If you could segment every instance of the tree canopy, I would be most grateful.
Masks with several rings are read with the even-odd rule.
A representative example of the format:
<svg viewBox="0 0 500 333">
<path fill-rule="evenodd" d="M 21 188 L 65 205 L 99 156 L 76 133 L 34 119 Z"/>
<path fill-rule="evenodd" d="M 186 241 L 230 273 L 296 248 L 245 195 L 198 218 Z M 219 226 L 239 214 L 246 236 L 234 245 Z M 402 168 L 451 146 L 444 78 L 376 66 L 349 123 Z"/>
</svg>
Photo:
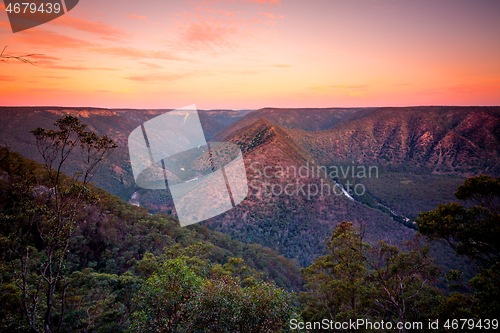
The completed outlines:
<svg viewBox="0 0 500 333">
<path fill-rule="evenodd" d="M 419 227 L 419 231 L 430 239 L 439 239 L 444 240 L 456 250 L 457 254 L 467 256 L 476 264 L 479 270 L 478 274 L 470 281 L 470 285 L 475 288 L 476 306 L 475 312 L 485 318 L 499 317 L 500 313 L 500 180 L 484 175 L 469 178 L 456 190 L 455 197 L 463 203 L 452 203 L 439 205 L 435 210 L 421 213 L 416 221 Z"/>
</svg>

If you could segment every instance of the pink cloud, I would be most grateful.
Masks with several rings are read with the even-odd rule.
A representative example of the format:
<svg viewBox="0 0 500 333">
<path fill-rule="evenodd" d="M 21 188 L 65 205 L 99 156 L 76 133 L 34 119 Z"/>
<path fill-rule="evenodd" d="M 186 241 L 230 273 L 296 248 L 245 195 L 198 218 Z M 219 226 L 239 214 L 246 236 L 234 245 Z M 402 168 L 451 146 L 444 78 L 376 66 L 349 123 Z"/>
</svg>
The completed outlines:
<svg viewBox="0 0 500 333">
<path fill-rule="evenodd" d="M 273 13 L 263 12 L 259 12 L 260 16 L 261 15 L 267 16 L 265 17 L 272 19 L 283 18 L 285 17 L 281 15 L 277 15 Z"/>
<path fill-rule="evenodd" d="M 233 0 L 199 0 L 196 2 L 200 5 L 207 5 L 213 3 L 218 3 L 220 2 L 228 4 L 236 2 Z M 201 9 L 201 6 L 198 6 L 197 9 Z"/>
<path fill-rule="evenodd" d="M 144 65 L 146 68 L 151 69 L 160 69 L 164 67 L 153 63 L 144 62 L 140 62 L 140 64 Z"/>
<path fill-rule="evenodd" d="M 40 67 L 44 68 L 66 70 L 73 70 L 77 71 L 92 70 L 115 71 L 120 70 L 116 68 L 100 67 L 88 67 L 84 65 L 72 66 L 65 65 L 65 61 L 59 57 L 55 57 L 49 56 L 42 54 L 35 54 L 30 57 L 33 61 L 34 64 Z"/>
<path fill-rule="evenodd" d="M 242 2 L 246 2 L 260 4 L 268 4 L 281 5 L 281 0 L 239 0 Z"/>
<path fill-rule="evenodd" d="M 103 22 L 99 21 L 92 21 L 74 17 L 70 16 L 63 16 L 53 21 L 50 24 L 58 26 L 62 26 L 69 27 L 82 31 L 88 32 L 108 37 L 116 37 L 121 38 L 131 36 L 124 31 L 120 29 L 114 28 L 107 24 Z"/>
<path fill-rule="evenodd" d="M 275 14 L 266 12 L 260 12 L 259 14 L 263 15 L 271 19 L 275 19 L 277 18 Z"/>
<path fill-rule="evenodd" d="M 339 84 L 335 85 L 318 85 L 308 88 L 314 91 L 323 91 L 327 90 L 342 91 L 349 91 L 353 90 L 358 91 L 368 91 L 370 87 L 369 85 L 362 85 L 342 84 Z"/>
<path fill-rule="evenodd" d="M 21 34 L 14 35 L 14 38 L 18 41 L 31 45 L 43 46 L 47 50 L 51 49 L 68 48 L 74 49 L 85 48 L 91 47 L 95 45 L 91 43 L 80 39 L 70 37 L 54 32 L 42 29 L 26 30 Z"/>
<path fill-rule="evenodd" d="M 132 15 L 127 15 L 128 18 L 143 20 L 147 18 L 146 16 Z"/>
<path fill-rule="evenodd" d="M 228 47 L 235 46 L 234 37 L 239 34 L 239 30 L 237 27 L 230 25 L 231 21 L 215 19 L 216 18 L 210 18 L 207 20 L 189 23 L 187 26 L 179 28 L 183 30 L 181 36 L 182 44 L 191 47 L 200 47 L 200 45 L 209 46 Z"/>
<path fill-rule="evenodd" d="M 199 14 L 193 13 L 189 13 L 185 11 L 184 10 L 183 14 L 178 14 L 180 13 L 174 14 L 178 17 L 182 17 L 183 19 L 188 21 L 189 20 L 192 18 L 202 19 L 203 17 Z"/>
<path fill-rule="evenodd" d="M 18 79 L 12 76 L 8 76 L 0 75 L 0 81 L 1 81 L 9 82 L 14 81 Z"/>
<path fill-rule="evenodd" d="M 220 10 L 218 11 L 210 9 L 206 9 L 204 10 L 206 13 L 219 14 L 229 17 L 237 17 L 235 13 L 233 12 L 226 11 Z"/>
<path fill-rule="evenodd" d="M 117 71 L 120 69 L 116 68 L 96 67 L 76 66 L 72 66 L 54 65 L 46 65 L 41 67 L 53 69 L 67 70 L 82 71 L 92 70 L 111 71 Z"/>
<path fill-rule="evenodd" d="M 418 92 L 417 91 L 417 95 L 446 95 L 452 93 L 458 94 L 463 96 L 466 95 L 487 95 L 496 94 L 500 93 L 500 81 L 496 81 L 492 82 L 486 82 L 482 84 L 477 84 L 473 83 L 469 84 L 459 84 L 451 86 L 424 89 Z"/>
<path fill-rule="evenodd" d="M 108 48 L 96 48 L 90 49 L 94 52 L 113 56 L 130 58 L 135 59 L 149 59 L 172 60 L 183 60 L 175 56 L 168 52 L 164 51 L 152 51 L 133 48 L 127 47 L 110 47 Z"/>
<path fill-rule="evenodd" d="M 256 10 L 247 10 L 251 7 L 258 7 L 256 6 L 246 6 L 245 10 L 228 10 L 222 5 L 231 3 L 242 7 L 246 4 L 271 5 L 281 5 L 281 0 L 192 0 L 195 5 L 192 12 L 177 13 L 174 20 L 177 24 L 180 31 L 179 41 L 174 45 L 180 49 L 204 49 L 216 47 L 235 48 L 243 44 L 248 37 L 252 36 L 252 25 L 260 24 L 269 25 L 275 25 L 278 18 L 283 18 L 283 16 L 274 13 L 266 12 L 259 12 Z M 174 46 L 172 42 L 166 42 L 170 45 Z M 259 14 L 265 16 L 259 18 Z M 219 8 L 215 7 L 216 4 L 220 6 Z M 182 21 L 176 19 L 181 17 Z"/>
<path fill-rule="evenodd" d="M 132 76 L 124 77 L 124 78 L 132 81 L 143 82 L 169 82 L 174 81 L 185 78 L 192 75 L 192 74 L 185 73 L 187 74 L 159 74 L 155 73 L 155 74 L 144 75 L 140 76 Z"/>
<path fill-rule="evenodd" d="M 497 84 L 461 84 L 448 88 L 448 90 L 449 90 L 456 93 L 465 94 L 489 94 L 491 93 L 500 91 L 500 83 L 495 83 Z"/>
<path fill-rule="evenodd" d="M 58 61 L 62 59 L 61 58 L 49 56 L 42 54 L 35 54 L 30 57 L 34 59 L 50 60 L 54 60 Z"/>
<path fill-rule="evenodd" d="M 42 56 L 35 57 L 43 60 L 37 61 L 34 63 L 39 67 L 51 69 L 66 70 L 80 71 L 93 70 L 112 71 L 116 71 L 120 69 L 115 68 L 97 67 L 88 67 L 83 65 L 75 66 L 68 66 L 63 64 L 65 63 L 58 58 L 50 57 L 46 57 Z"/>
<path fill-rule="evenodd" d="M 42 76 L 42 78 L 55 79 L 68 79 L 71 77 L 63 76 Z"/>
</svg>

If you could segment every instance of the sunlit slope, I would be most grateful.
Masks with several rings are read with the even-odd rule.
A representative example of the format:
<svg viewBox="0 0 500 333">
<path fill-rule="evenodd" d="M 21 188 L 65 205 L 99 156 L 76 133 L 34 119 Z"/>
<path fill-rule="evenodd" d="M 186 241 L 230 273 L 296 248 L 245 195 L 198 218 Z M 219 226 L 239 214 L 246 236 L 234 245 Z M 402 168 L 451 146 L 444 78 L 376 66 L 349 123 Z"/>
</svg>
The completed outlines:
<svg viewBox="0 0 500 333">
<path fill-rule="evenodd" d="M 450 174 L 466 176 L 482 173 L 500 174 L 500 107 L 409 107 L 407 108 L 382 108 L 359 112 L 344 120 L 342 124 L 325 131 L 311 132 L 294 130 L 288 131 L 295 141 L 323 163 L 335 163 L 339 162 L 383 165 L 403 170 L 411 170 L 422 169 L 434 174 Z"/>
<path fill-rule="evenodd" d="M 243 128 L 262 118 L 286 128 L 295 129 L 299 129 L 309 131 L 315 131 L 324 130 L 332 128 L 344 120 L 360 111 L 372 109 L 370 108 L 263 108 L 246 115 L 238 121 L 230 125 L 221 132 L 217 134 L 216 138 L 222 140 L 233 132 Z"/>
</svg>

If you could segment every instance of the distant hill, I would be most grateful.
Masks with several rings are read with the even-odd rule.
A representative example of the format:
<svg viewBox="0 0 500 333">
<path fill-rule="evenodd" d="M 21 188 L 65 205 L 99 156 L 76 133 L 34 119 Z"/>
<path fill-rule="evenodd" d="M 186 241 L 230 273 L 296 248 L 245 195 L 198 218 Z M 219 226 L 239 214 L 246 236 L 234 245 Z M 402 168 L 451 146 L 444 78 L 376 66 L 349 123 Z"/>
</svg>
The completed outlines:
<svg viewBox="0 0 500 333">
<path fill-rule="evenodd" d="M 302 280 L 299 269 L 295 261 L 283 257 L 275 251 L 256 244 L 245 244 L 220 233 L 211 231 L 204 226 L 197 224 L 182 228 L 174 218 L 165 214 L 150 215 L 146 209 L 129 204 L 99 188 L 94 188 L 94 194 L 99 197 L 98 203 L 87 205 L 78 214 L 79 218 L 70 244 L 67 268 L 72 271 L 91 267 L 97 271 L 104 273 L 122 274 L 129 270 L 134 271 L 137 264 L 147 252 L 158 256 L 162 254 L 165 247 L 179 246 L 183 248 L 199 243 L 213 245 L 207 259 L 212 263 L 226 264 L 232 257 L 243 258 L 251 268 L 262 272 L 264 279 L 275 281 L 278 286 L 297 291 L 302 289 Z M 36 163 L 4 148 L 0 148 L 0 213 L 9 214 L 12 207 L 12 192 L 25 175 L 43 174 L 44 169 Z M 0 235 L 5 236 L 4 232 L 10 232 L 5 228 L 0 230 Z M 43 189 L 44 183 L 40 179 L 38 187 Z"/>
<path fill-rule="evenodd" d="M 373 164 L 393 167 L 405 170 L 423 169 L 435 174 L 452 174 L 466 176 L 483 173 L 495 175 L 500 174 L 500 107 L 408 107 L 406 108 L 382 108 L 359 111 L 342 120 L 336 127 L 325 131 L 311 132 L 296 130 L 286 131 L 296 143 L 308 151 L 322 163 L 353 162 L 360 164 Z"/>
<path fill-rule="evenodd" d="M 332 180 L 319 175 L 305 172 L 307 164 L 311 168 L 316 165 L 315 160 L 307 151 L 293 142 L 285 129 L 265 119 L 261 119 L 248 126 L 234 132 L 225 140 L 238 144 L 243 151 L 248 179 L 250 183 L 249 196 L 239 205 L 227 213 L 204 222 L 211 229 L 225 233 L 236 239 L 248 242 L 255 242 L 272 247 L 288 257 L 297 258 L 302 266 L 307 265 L 316 257 L 324 251 L 324 239 L 331 235 L 337 223 L 344 220 L 364 225 L 368 241 L 375 242 L 382 239 L 392 243 L 400 243 L 411 238 L 414 232 L 391 219 L 387 214 L 350 199 L 337 190 L 340 195 L 336 195 L 330 190 L 326 190 L 329 185 L 331 190 L 335 184 Z M 319 190 L 324 183 L 324 195 L 314 194 L 316 186 Z M 283 194 L 287 184 L 294 193 L 290 195 Z M 281 169 L 290 171 L 284 176 L 276 175 Z M 263 188 L 268 188 L 267 196 Z M 302 174 L 298 173 L 302 166 Z M 304 192 L 296 189 L 301 187 Z M 311 191 L 307 192 L 310 185 Z"/>
<path fill-rule="evenodd" d="M 292 183 L 301 186 L 328 184 L 335 187 L 335 182 L 346 185 L 347 181 L 363 185 L 367 191 L 362 195 L 351 194 L 353 200 L 344 195 L 315 196 L 293 195 L 250 196 L 234 209 L 205 223 L 210 229 L 220 231 L 246 243 L 259 243 L 270 247 L 291 258 L 297 258 L 300 265 L 307 265 L 324 250 L 323 240 L 331 233 L 338 222 L 344 220 L 364 224 L 368 241 L 374 242 L 383 239 L 393 243 L 400 243 L 413 235 L 414 230 L 408 228 L 419 211 L 434 209 L 437 204 L 454 200 L 453 193 L 465 176 L 485 172 L 494 173 L 498 171 L 499 151 L 499 107 L 414 107 L 410 108 L 306 109 L 280 109 L 268 108 L 250 112 L 243 116 L 240 111 L 214 110 L 200 112 L 206 137 L 214 141 L 224 138 L 239 145 L 242 149 L 250 185 L 266 166 L 269 171 L 276 171 L 278 166 L 294 169 L 317 166 L 349 167 L 362 165 L 379 167 L 378 178 L 355 179 L 349 174 L 344 177 L 330 177 L 322 175 L 270 177 L 267 188 Z M 55 120 L 67 114 L 76 115 L 89 125 L 89 129 L 110 136 L 120 147 L 104 162 L 94 181 L 98 185 L 128 201 L 135 192 L 135 202 L 147 207 L 153 212 L 176 213 L 168 191 L 144 190 L 135 185 L 128 156 L 127 139 L 129 133 L 141 123 L 169 110 L 118 110 L 83 108 L 0 108 L 0 138 L 13 149 L 35 160 L 38 156 L 30 130 L 38 126 L 49 128 Z M 447 258 L 453 251 L 440 246 L 440 258 Z M 442 260 L 456 266 L 452 260 Z M 73 171 L 78 163 L 73 161 Z"/>
<path fill-rule="evenodd" d="M 366 166 L 378 166 L 379 176 L 363 179 L 355 179 L 349 174 L 336 180 L 345 185 L 346 181 L 362 183 L 367 191 L 361 196 L 352 195 L 359 201 L 371 207 L 379 209 L 399 221 L 411 223 L 420 211 L 433 209 L 440 203 L 454 201 L 453 193 L 466 177 L 483 173 L 498 176 L 500 172 L 500 107 L 409 107 L 407 108 L 373 108 L 361 109 L 351 112 L 340 119 L 336 116 L 336 125 L 327 130 L 313 131 L 282 127 L 284 137 L 299 150 L 307 153 L 310 159 L 323 166 L 341 166 L 345 167 Z M 229 128 L 237 128 L 241 125 L 260 121 L 254 116 L 271 114 L 275 119 L 281 119 L 287 114 L 295 114 L 293 118 L 296 124 L 307 122 L 309 115 L 306 109 L 264 110 L 252 114 L 229 126 L 215 137 L 223 135 L 230 139 L 238 130 L 226 135 Z"/>
<path fill-rule="evenodd" d="M 36 127 L 51 128 L 56 120 L 67 115 L 72 115 L 79 118 L 88 125 L 88 129 L 102 135 L 107 135 L 115 141 L 119 147 L 101 166 L 93 181 L 106 190 L 127 200 L 134 191 L 135 187 L 128 151 L 127 139 L 132 130 L 146 121 L 169 111 L 169 109 L 155 110 L 120 109 L 47 107 L 0 107 L 0 143 L 5 144 L 15 151 L 19 152 L 24 156 L 42 162 L 36 147 L 33 135 L 28 132 Z M 207 140 L 228 125 L 243 117 L 239 111 L 225 110 L 199 110 L 200 118 Z M 71 161 L 65 171 L 72 173 L 78 170 L 78 161 Z"/>
<path fill-rule="evenodd" d="M 222 140 L 233 132 L 249 125 L 261 118 L 265 119 L 273 123 L 286 128 L 295 129 L 299 129 L 309 131 L 316 131 L 330 129 L 340 123 L 346 118 L 360 111 L 371 110 L 366 108 L 303 108 L 299 109 L 289 108 L 264 108 L 247 114 L 237 122 L 230 125 L 218 134 L 214 139 Z"/>
</svg>

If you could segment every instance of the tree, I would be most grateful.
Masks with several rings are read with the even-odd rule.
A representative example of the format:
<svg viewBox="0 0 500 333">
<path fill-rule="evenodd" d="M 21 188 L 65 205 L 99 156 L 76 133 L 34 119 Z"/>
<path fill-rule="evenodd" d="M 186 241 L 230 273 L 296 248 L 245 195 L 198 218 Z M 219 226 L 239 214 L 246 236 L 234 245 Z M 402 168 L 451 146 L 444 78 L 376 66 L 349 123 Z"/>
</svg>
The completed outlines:
<svg viewBox="0 0 500 333">
<path fill-rule="evenodd" d="M 291 319 L 295 316 L 295 296 L 276 286 L 270 283 L 259 281 L 254 284 L 245 288 L 243 294 L 242 307 L 239 316 L 239 324 L 241 332 L 257 333 L 264 332 L 287 332 L 291 331 L 289 323 Z"/>
<path fill-rule="evenodd" d="M 118 276 L 113 274 L 99 273 L 94 272 L 91 268 L 87 268 L 82 271 L 75 271 L 68 278 L 68 286 L 66 291 L 67 297 L 67 307 L 63 329 L 66 332 L 79 332 L 83 333 L 92 332 L 121 332 L 126 326 L 131 313 L 132 303 L 138 290 L 142 284 L 142 280 L 128 273 Z"/>
<path fill-rule="evenodd" d="M 489 176 L 482 175 L 469 178 L 456 190 L 455 197 L 463 202 L 463 204 L 457 203 L 441 204 L 434 211 L 420 213 L 416 221 L 419 227 L 419 232 L 431 239 L 443 239 L 460 255 L 465 255 L 477 265 L 479 272 L 469 283 L 475 288 L 476 312 L 485 318 L 494 318 L 500 316 L 500 196 L 500 179 L 495 179 Z"/>
<path fill-rule="evenodd" d="M 6 62 L 10 59 L 14 59 L 19 61 L 23 63 L 32 64 L 30 65 L 34 65 L 36 64 L 29 59 L 29 58 L 41 54 L 29 54 L 18 56 L 16 56 L 4 53 L 7 47 L 6 45 L 0 54 L 0 61 L 5 62 Z"/>
<path fill-rule="evenodd" d="M 56 130 L 47 130 L 39 128 L 32 131 L 36 139 L 37 147 L 44 161 L 45 174 L 25 173 L 22 182 L 13 184 L 12 193 L 15 198 L 10 214 L 2 214 L 1 218 L 10 229 L 2 240 L 2 246 L 6 251 L 7 258 L 11 264 L 11 270 L 15 284 L 21 290 L 23 307 L 29 328 L 35 332 L 52 332 L 61 330 L 65 310 L 67 281 L 64 275 L 64 263 L 71 237 L 76 227 L 78 217 L 85 205 L 96 201 L 89 183 L 99 163 L 118 146 L 106 136 L 101 137 L 94 133 L 86 130 L 86 126 L 77 117 L 67 116 L 55 122 Z M 82 171 L 69 177 L 63 174 L 63 169 L 67 164 L 69 157 L 77 154 L 82 160 Z"/>
<path fill-rule="evenodd" d="M 319 321 L 325 318 L 336 321 L 356 320 L 364 318 L 373 321 L 391 321 L 396 329 L 396 323 L 421 319 L 429 317 L 439 294 L 438 290 L 429 284 L 438 277 L 439 270 L 428 255 L 429 247 L 421 245 L 418 239 L 406 243 L 407 252 L 381 241 L 372 246 L 363 242 L 363 233 L 351 223 L 341 221 L 328 243 L 328 254 L 317 259 L 313 264 L 302 271 L 308 292 L 300 294 L 304 306 L 301 316 L 308 321 Z"/>
<path fill-rule="evenodd" d="M 132 317 L 132 324 L 130 327 L 130 332 L 163 332 L 165 333 L 176 332 L 187 322 L 189 303 L 202 284 L 202 279 L 195 274 L 181 259 L 172 259 L 165 262 L 160 270 L 160 273 L 156 273 L 149 277 L 137 296 L 138 308 Z"/>
<path fill-rule="evenodd" d="M 406 243 L 409 252 L 404 252 L 396 246 L 387 244 L 381 241 L 371 248 L 368 257 L 369 269 L 368 280 L 374 283 L 375 288 L 372 297 L 378 317 L 390 320 L 395 319 L 399 322 L 415 321 L 428 319 L 437 303 L 439 293 L 437 289 L 432 287 L 430 283 L 437 280 L 440 270 L 429 254 L 429 245 L 421 246 L 418 238 Z"/>
<path fill-rule="evenodd" d="M 253 279 L 253 283 L 245 287 L 240 280 L 238 269 L 246 266 L 241 259 L 233 258 L 228 266 L 212 265 L 202 259 L 180 255 L 184 250 L 172 246 L 162 257 L 155 257 L 148 253 L 137 267 L 146 274 L 153 272 L 141 289 L 136 299 L 137 309 L 132 315 L 129 330 L 133 332 L 211 332 L 215 333 L 230 332 L 274 332 L 289 332 L 289 321 L 293 318 L 296 305 L 293 295 L 270 283 Z M 203 256 L 205 248 L 200 243 L 184 249 L 199 250 Z M 196 273 L 205 275 L 206 270 L 199 270 L 203 261 L 210 272 L 207 276 L 201 276 Z"/>
<path fill-rule="evenodd" d="M 244 296 L 244 291 L 240 286 L 239 279 L 229 276 L 225 276 L 215 279 L 206 279 L 200 289 L 193 298 L 188 306 L 189 310 L 189 318 L 186 324 L 186 332 L 236 332 L 240 331 L 240 312 L 242 308 Z"/>
<path fill-rule="evenodd" d="M 369 245 L 363 242 L 361 233 L 351 223 L 341 222 L 336 228 L 331 238 L 327 243 L 328 254 L 320 257 L 310 266 L 302 270 L 308 292 L 301 294 L 301 301 L 305 306 L 301 314 L 307 321 L 319 321 L 325 318 L 336 321 L 361 318 L 366 312 L 370 302 L 369 296 L 373 291 L 373 285 L 367 282 L 368 267 L 365 257 Z"/>
</svg>

